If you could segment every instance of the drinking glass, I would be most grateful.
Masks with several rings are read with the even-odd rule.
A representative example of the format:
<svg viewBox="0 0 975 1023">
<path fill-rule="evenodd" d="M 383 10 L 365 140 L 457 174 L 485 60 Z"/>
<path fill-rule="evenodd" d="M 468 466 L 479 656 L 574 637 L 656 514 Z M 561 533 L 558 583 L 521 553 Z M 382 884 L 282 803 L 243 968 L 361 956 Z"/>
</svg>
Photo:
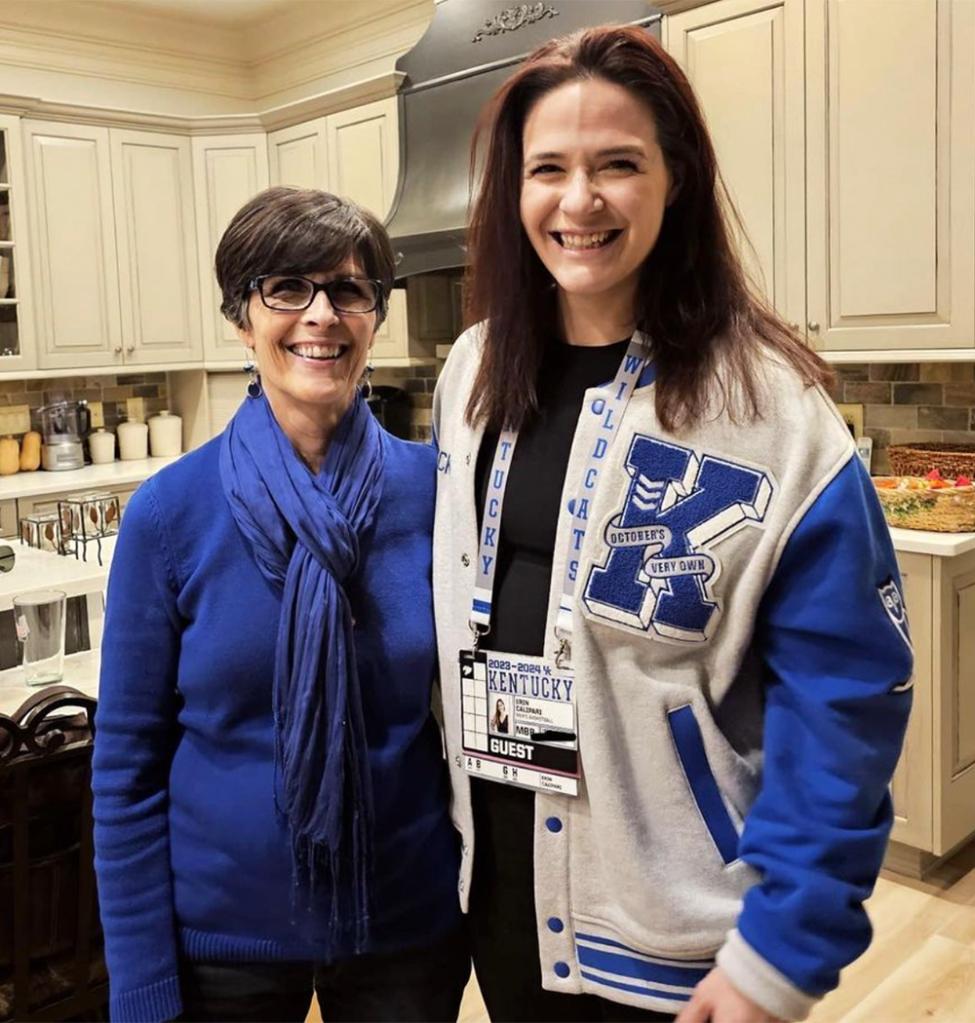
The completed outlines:
<svg viewBox="0 0 975 1023">
<path fill-rule="evenodd" d="M 14 617 L 17 635 L 22 645 L 25 680 L 28 685 L 39 686 L 62 681 L 65 643 L 66 609 L 66 594 L 62 591 L 49 589 L 35 591 L 13 597 Z"/>
</svg>

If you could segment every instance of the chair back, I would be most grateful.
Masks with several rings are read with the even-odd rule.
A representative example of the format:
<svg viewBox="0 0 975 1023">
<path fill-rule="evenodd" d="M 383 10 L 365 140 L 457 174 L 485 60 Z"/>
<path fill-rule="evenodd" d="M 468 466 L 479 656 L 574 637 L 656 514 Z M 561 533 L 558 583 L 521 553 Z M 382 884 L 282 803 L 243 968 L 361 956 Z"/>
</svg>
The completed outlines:
<svg viewBox="0 0 975 1023">
<path fill-rule="evenodd" d="M 108 998 L 93 862 L 91 766 L 96 700 L 68 686 L 50 686 L 36 692 L 12 716 L 0 715 L 0 920 L 5 922 L 0 928 L 0 1020 L 32 1021 L 41 1020 L 92 1019 Z"/>
</svg>

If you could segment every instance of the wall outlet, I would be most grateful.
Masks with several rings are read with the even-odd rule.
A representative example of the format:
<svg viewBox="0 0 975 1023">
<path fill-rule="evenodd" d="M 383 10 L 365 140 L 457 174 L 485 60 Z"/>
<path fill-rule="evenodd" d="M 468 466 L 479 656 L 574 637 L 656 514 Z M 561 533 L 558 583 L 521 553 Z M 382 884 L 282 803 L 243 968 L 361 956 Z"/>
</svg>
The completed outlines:
<svg viewBox="0 0 975 1023">
<path fill-rule="evenodd" d="M 100 401 L 92 401 L 87 403 L 90 413 L 90 423 L 91 429 L 95 429 L 104 427 L 104 422 L 103 403 Z"/>
<path fill-rule="evenodd" d="M 126 416 L 129 421 L 142 423 L 145 422 L 145 399 L 140 397 L 133 397 L 126 399 Z"/>
<path fill-rule="evenodd" d="M 25 434 L 31 429 L 30 410 L 29 405 L 19 405 L 15 406 L 0 407 L 0 436 Z"/>
<path fill-rule="evenodd" d="M 851 404 L 842 404 L 837 404 L 837 408 L 849 428 L 854 439 L 860 438 L 864 433 L 864 405 L 859 403 Z"/>
</svg>

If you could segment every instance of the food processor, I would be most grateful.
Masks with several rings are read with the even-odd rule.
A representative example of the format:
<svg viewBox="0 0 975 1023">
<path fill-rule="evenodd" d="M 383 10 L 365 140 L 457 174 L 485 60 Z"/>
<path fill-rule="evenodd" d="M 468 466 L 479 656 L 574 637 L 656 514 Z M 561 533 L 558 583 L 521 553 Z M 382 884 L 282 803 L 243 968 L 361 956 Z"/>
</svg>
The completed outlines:
<svg viewBox="0 0 975 1023">
<path fill-rule="evenodd" d="M 68 470 L 82 468 L 84 464 L 84 451 L 83 442 L 89 431 L 91 419 L 87 401 L 58 401 L 42 407 L 38 411 L 42 441 L 42 468 L 46 470 Z"/>
</svg>

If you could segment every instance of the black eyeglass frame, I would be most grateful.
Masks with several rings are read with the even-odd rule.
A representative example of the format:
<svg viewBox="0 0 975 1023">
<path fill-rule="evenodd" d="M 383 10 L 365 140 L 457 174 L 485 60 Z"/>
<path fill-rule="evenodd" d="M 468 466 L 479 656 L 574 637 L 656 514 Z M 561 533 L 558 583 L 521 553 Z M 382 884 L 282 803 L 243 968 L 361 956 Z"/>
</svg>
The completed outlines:
<svg viewBox="0 0 975 1023">
<path fill-rule="evenodd" d="M 294 312 L 303 311 L 312 305 L 319 292 L 324 292 L 333 309 L 342 315 L 365 315 L 378 311 L 380 320 L 384 319 L 387 296 L 383 282 L 377 279 L 352 275 L 344 275 L 322 283 L 316 282 L 300 274 L 269 273 L 257 276 L 249 281 L 248 292 L 256 290 L 266 308 L 275 312 Z M 269 305 L 261 286 L 264 281 L 274 277 L 292 278 L 304 281 L 312 287 L 311 295 L 307 303 L 301 306 L 277 307 Z M 353 310 L 343 309 L 335 303 L 329 289 L 346 281 L 368 282 L 375 286 L 377 293 L 376 303 L 368 310 Z"/>
</svg>

